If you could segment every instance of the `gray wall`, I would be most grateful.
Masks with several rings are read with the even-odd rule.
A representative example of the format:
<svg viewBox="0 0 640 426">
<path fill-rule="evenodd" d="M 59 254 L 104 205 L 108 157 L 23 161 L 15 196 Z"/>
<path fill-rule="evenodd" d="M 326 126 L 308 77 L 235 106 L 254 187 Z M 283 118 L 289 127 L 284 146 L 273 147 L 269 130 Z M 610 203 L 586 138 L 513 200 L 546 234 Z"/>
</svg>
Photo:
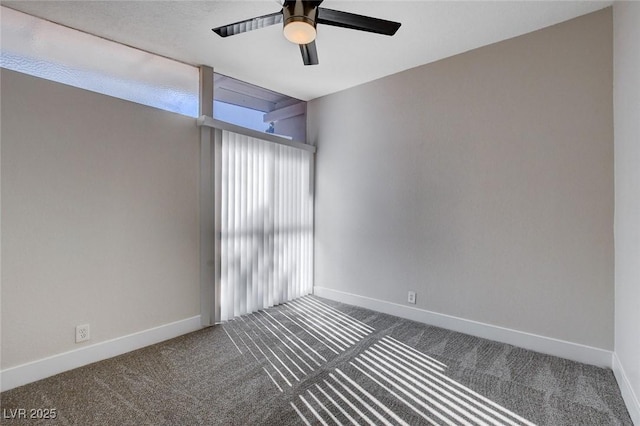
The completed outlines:
<svg viewBox="0 0 640 426">
<path fill-rule="evenodd" d="M 614 284 L 613 221 L 612 13 L 610 8 L 542 30 L 410 70 L 308 103 L 308 142 L 318 145 L 316 181 L 316 246 L 315 285 L 405 305 L 408 289 L 417 291 L 418 308 L 605 349 L 613 349 Z"/>
<path fill-rule="evenodd" d="M 199 315 L 198 230 L 198 132 L 193 119 L 2 69 L 1 73 L 2 95 L 1 161 L 2 223 L 2 369 L 81 347 L 74 343 L 76 324 L 91 323 L 91 344 Z"/>
<path fill-rule="evenodd" d="M 614 7 L 614 77 L 615 145 L 615 251 L 615 350 L 637 399 L 640 396 L 640 42 L 640 3 L 624 2 L 615 2 Z M 636 398 L 636 408 L 640 404 Z"/>
</svg>

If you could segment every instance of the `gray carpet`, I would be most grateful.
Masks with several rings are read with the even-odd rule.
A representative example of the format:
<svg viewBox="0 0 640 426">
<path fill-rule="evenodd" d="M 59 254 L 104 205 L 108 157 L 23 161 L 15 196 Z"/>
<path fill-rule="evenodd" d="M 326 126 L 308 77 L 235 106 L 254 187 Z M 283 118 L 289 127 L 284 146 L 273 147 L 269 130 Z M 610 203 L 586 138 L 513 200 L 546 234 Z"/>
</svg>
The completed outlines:
<svg viewBox="0 0 640 426">
<path fill-rule="evenodd" d="M 260 425 L 343 424 L 418 425 L 422 424 L 479 425 L 632 425 L 611 371 L 558 358 L 310 296 L 299 300 L 85 367 L 2 393 L 3 424 L 124 425 Z M 34 409 L 56 408 L 57 419 L 44 421 L 8 419 L 10 413 L 17 408 Z"/>
</svg>

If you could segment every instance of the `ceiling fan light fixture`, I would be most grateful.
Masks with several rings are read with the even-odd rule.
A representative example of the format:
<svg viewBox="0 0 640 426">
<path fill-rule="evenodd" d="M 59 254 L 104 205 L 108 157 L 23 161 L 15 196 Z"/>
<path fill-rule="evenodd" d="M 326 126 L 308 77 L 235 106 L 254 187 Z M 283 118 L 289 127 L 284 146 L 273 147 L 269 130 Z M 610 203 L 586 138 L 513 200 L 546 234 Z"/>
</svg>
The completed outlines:
<svg viewBox="0 0 640 426">
<path fill-rule="evenodd" d="M 283 33 L 287 40 L 295 44 L 301 45 L 308 44 L 315 40 L 316 36 L 316 28 L 310 23 L 305 20 L 291 20 L 284 25 Z"/>
<path fill-rule="evenodd" d="M 316 21 L 318 10 L 318 4 L 321 2 L 294 0 L 284 2 L 282 11 L 284 24 L 283 33 L 286 39 L 295 44 L 302 45 L 306 45 L 313 42 L 316 37 Z"/>
<path fill-rule="evenodd" d="M 323 0 L 277 0 L 282 6 L 281 11 L 225 25 L 211 29 L 222 38 L 258 29 L 277 24 L 283 24 L 283 34 L 287 40 L 299 46 L 304 65 L 315 65 L 319 63 L 315 40 L 316 36 L 316 25 L 321 24 L 391 36 L 395 34 L 401 25 L 400 23 L 372 17 L 319 7 Z"/>
</svg>

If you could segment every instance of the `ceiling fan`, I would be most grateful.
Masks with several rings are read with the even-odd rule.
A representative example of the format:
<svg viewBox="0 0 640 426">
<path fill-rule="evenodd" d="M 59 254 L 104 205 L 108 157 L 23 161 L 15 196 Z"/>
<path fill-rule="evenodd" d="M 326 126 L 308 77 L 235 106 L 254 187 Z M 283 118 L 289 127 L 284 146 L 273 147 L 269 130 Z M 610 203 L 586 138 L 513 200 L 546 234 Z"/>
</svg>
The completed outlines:
<svg viewBox="0 0 640 426">
<path fill-rule="evenodd" d="M 299 45 L 304 65 L 315 65 L 319 63 L 315 41 L 317 24 L 323 24 L 386 35 L 394 35 L 401 24 L 396 22 L 319 7 L 322 1 L 285 0 L 282 4 L 281 11 L 226 25 L 211 30 L 222 37 L 226 37 L 282 23 L 284 24 L 283 31 L 285 38 L 291 42 Z"/>
</svg>

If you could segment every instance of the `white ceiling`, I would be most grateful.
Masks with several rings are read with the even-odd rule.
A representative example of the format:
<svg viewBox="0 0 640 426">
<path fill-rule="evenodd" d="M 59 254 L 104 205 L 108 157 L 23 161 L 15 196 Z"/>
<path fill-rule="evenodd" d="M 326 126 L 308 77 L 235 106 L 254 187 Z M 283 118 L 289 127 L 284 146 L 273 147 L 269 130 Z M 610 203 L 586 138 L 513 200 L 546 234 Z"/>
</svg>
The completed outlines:
<svg viewBox="0 0 640 426">
<path fill-rule="evenodd" d="M 327 0 L 321 6 L 401 22 L 400 30 L 392 37 L 322 25 L 318 27 L 317 45 L 320 65 L 303 67 L 298 47 L 286 41 L 277 25 L 223 39 L 212 32 L 211 28 L 280 10 L 280 5 L 275 0 L 253 1 L 51 1 L 3 1 L 2 5 L 99 36 L 194 65 L 210 65 L 217 72 L 303 100 L 309 100 L 407 69 L 552 25 L 609 6 L 612 1 L 540 1 L 524 2 L 502 1 L 349 1 Z"/>
</svg>

